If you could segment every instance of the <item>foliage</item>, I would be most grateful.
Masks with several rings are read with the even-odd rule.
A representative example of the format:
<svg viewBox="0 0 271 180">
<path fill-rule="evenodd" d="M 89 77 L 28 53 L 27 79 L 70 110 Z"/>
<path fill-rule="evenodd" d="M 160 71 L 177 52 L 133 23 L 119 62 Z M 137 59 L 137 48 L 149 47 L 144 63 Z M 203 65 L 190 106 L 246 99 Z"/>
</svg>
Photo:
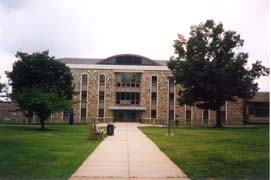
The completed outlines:
<svg viewBox="0 0 271 180">
<path fill-rule="evenodd" d="M 2 93 L 5 87 L 5 84 L 1 83 L 0 84 L 0 93 Z M 0 78 L 1 80 L 1 75 Z"/>
<path fill-rule="evenodd" d="M 197 26 L 192 26 L 189 39 L 187 41 L 183 35 L 179 34 L 178 39 L 174 41 L 175 54 L 167 65 L 172 71 L 177 84 L 180 84 L 183 88 L 179 93 L 180 95 L 179 104 L 194 104 L 200 108 L 215 110 L 217 113 L 217 126 L 221 127 L 220 109 L 225 103 L 225 101 L 236 101 L 237 98 L 250 98 L 254 96 L 258 89 L 258 84 L 253 81 L 261 76 L 265 76 L 269 74 L 269 69 L 263 66 L 259 60 L 255 62 L 250 69 L 246 67 L 248 60 L 248 53 L 238 52 L 236 51 L 242 47 L 244 42 L 240 37 L 240 35 L 233 31 L 225 31 L 221 23 L 215 24 L 213 20 L 208 20 L 204 23 Z"/>
<path fill-rule="evenodd" d="M 72 106 L 72 97 L 74 88 L 72 84 L 72 75 L 69 68 L 64 64 L 53 59 L 55 58 L 49 56 L 49 51 L 45 51 L 40 53 L 26 54 L 28 53 L 17 52 L 16 56 L 19 60 L 14 63 L 12 72 L 7 72 L 7 76 L 9 77 L 12 82 L 11 84 L 13 89 L 11 96 L 12 100 L 18 104 L 19 108 L 23 111 L 27 111 L 27 115 L 32 116 L 35 112 L 40 119 L 42 127 L 44 129 L 44 122 L 50 115 L 50 114 L 67 110 L 70 110 Z"/>
<path fill-rule="evenodd" d="M 178 166 L 187 174 L 189 178 L 199 180 L 214 179 L 233 180 L 242 179 L 253 180 L 258 179 L 265 180 L 269 179 L 269 130 L 268 126 L 252 126 L 248 127 L 232 127 L 220 129 L 214 128 L 203 128 L 199 127 L 189 128 L 178 128 L 174 129 L 174 136 L 170 138 L 163 136 L 167 128 L 147 127 L 142 127 L 140 128 L 152 141 L 156 143 L 161 150 Z"/>
<path fill-rule="evenodd" d="M 54 180 L 68 179 L 82 163 L 94 150 L 100 142 L 100 140 L 88 140 L 89 130 L 88 125 L 75 125 L 71 128 L 66 125 L 46 125 L 50 128 L 45 131 L 41 131 L 38 126 L 22 125 L 24 126 L 0 126 L 0 179 L 21 179 L 28 180 L 47 179 Z"/>
</svg>

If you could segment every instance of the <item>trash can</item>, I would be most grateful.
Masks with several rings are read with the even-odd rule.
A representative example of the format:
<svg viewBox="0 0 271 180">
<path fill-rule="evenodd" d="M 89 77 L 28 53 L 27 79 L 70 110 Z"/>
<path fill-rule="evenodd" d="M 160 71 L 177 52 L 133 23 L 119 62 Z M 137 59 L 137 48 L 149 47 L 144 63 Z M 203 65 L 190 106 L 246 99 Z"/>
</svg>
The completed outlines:
<svg viewBox="0 0 271 180">
<path fill-rule="evenodd" d="M 108 124 L 107 127 L 107 135 L 109 136 L 113 136 L 114 134 L 114 125 L 112 124 Z"/>
<path fill-rule="evenodd" d="M 69 125 L 73 125 L 74 121 L 74 114 L 75 113 L 71 112 L 69 114 Z"/>
</svg>

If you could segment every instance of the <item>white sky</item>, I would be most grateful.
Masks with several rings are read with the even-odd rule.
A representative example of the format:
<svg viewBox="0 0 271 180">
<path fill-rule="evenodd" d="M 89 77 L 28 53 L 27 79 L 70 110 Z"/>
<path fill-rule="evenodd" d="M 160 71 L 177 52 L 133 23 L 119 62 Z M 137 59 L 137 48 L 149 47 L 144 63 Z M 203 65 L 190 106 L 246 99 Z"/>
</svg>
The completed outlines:
<svg viewBox="0 0 271 180">
<path fill-rule="evenodd" d="M 10 71 L 15 58 L 16 51 L 24 51 L 30 53 L 34 51 L 50 50 L 50 54 L 56 57 L 75 57 L 104 58 L 121 53 L 128 53 L 139 54 L 154 59 L 168 60 L 173 54 L 172 41 L 177 38 L 177 33 L 183 33 L 187 38 L 191 25 L 196 25 L 209 19 L 213 19 L 217 22 L 222 22 L 226 30 L 233 30 L 238 32 L 245 41 L 242 51 L 249 52 L 249 63 L 255 62 L 257 59 L 262 61 L 264 65 L 269 66 L 268 58 L 268 17 L 269 5 L 268 0 L 163 0 L 106 0 L 48 0 L 44 1 L 40 0 L 0 0 L 0 74 L 2 77 L 0 81 L 6 82 L 4 71 Z M 258 82 L 261 91 L 269 91 L 269 78 L 261 78 Z"/>
</svg>

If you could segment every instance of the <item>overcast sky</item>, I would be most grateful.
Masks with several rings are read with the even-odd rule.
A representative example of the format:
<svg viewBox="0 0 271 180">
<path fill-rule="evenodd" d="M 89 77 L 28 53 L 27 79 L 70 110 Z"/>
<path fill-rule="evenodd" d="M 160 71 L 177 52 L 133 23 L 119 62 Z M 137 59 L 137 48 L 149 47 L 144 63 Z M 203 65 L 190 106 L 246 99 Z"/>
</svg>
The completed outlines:
<svg viewBox="0 0 271 180">
<path fill-rule="evenodd" d="M 34 51 L 50 50 L 50 54 L 58 58 L 63 57 L 73 57 L 104 58 L 121 53 L 128 53 L 139 54 L 154 59 L 168 60 L 173 54 L 172 41 L 177 38 L 177 33 L 184 34 L 187 38 L 191 25 L 196 25 L 209 19 L 213 19 L 217 22 L 222 22 L 226 30 L 234 30 L 241 34 L 241 38 L 245 40 L 244 46 L 241 50 L 249 53 L 249 63 L 255 62 L 257 59 L 262 61 L 264 65 L 269 65 L 268 58 L 268 15 L 269 5 L 268 0 L 163 0 L 106 0 L 36 0 L 0 0 L 0 68 L 1 82 L 6 81 L 4 70 L 11 70 L 12 64 L 15 60 L 16 51 L 22 51 L 30 53 Z M 269 91 L 269 82 L 268 78 L 260 78 L 259 83 L 260 91 Z"/>
</svg>

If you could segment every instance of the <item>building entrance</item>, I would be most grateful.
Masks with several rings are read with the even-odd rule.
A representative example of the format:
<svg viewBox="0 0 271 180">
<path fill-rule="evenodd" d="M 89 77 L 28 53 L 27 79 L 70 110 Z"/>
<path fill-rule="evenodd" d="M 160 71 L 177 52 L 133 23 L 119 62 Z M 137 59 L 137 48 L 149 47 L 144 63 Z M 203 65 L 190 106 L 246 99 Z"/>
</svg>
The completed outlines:
<svg viewBox="0 0 271 180">
<path fill-rule="evenodd" d="M 141 113 L 136 111 L 131 111 L 125 110 L 127 111 L 114 111 L 114 121 L 117 122 L 140 122 Z"/>
</svg>

